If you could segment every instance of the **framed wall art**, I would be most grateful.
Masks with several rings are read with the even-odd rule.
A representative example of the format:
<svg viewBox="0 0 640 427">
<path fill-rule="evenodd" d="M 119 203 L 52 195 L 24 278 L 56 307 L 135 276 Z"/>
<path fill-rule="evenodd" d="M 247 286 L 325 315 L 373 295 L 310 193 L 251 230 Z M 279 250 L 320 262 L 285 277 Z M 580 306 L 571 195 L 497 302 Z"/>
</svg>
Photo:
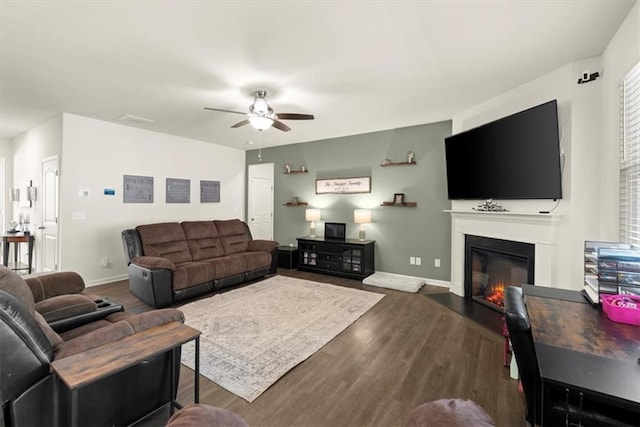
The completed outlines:
<svg viewBox="0 0 640 427">
<path fill-rule="evenodd" d="M 354 177 L 352 178 L 343 178 L 321 179 L 316 179 L 316 194 L 343 194 L 366 193 L 371 193 L 371 177 Z"/>
</svg>

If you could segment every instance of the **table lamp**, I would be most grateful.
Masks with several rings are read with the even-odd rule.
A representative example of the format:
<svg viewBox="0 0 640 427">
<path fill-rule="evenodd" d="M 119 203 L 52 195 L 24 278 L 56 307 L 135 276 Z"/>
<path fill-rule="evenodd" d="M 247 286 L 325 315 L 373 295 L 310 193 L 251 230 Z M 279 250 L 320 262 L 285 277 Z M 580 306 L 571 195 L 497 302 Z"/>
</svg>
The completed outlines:
<svg viewBox="0 0 640 427">
<path fill-rule="evenodd" d="M 354 221 L 356 224 L 360 224 L 359 235 L 359 241 L 365 241 L 365 224 L 371 222 L 371 211 L 363 209 L 355 209 L 354 212 Z"/>
<path fill-rule="evenodd" d="M 321 217 L 321 213 L 320 209 L 306 209 L 305 214 L 306 221 L 310 221 L 311 222 L 310 227 L 310 237 L 316 237 L 315 232 L 315 221 L 320 221 Z"/>
</svg>

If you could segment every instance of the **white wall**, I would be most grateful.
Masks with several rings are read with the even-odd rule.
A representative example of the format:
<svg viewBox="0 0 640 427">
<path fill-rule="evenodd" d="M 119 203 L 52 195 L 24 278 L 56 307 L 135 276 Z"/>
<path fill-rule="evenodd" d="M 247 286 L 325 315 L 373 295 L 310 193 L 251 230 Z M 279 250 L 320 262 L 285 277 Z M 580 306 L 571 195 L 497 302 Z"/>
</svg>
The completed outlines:
<svg viewBox="0 0 640 427">
<path fill-rule="evenodd" d="M 13 143 L 11 140 L 4 138 L 0 138 L 0 159 L 2 170 L 2 176 L 0 176 L 0 197 L 2 198 L 0 220 L 1 221 L 0 228 L 3 232 L 8 229 L 8 222 L 13 216 L 13 207 L 9 197 L 9 190 L 12 186 L 13 180 Z"/>
<path fill-rule="evenodd" d="M 63 151 L 60 180 L 61 269 L 77 271 L 89 285 L 109 282 L 127 277 L 127 271 L 121 239 L 121 230 L 142 224 L 169 221 L 244 218 L 244 176 L 245 160 L 244 151 L 203 142 L 87 118 L 64 113 L 63 140 Z M 123 178 L 124 174 L 150 176 L 154 177 L 154 204 L 123 203 Z M 165 204 L 165 182 L 166 178 L 191 179 L 191 204 Z M 199 180 L 216 180 L 221 182 L 221 203 L 200 203 Z M 115 189 L 115 196 L 102 195 L 105 188 Z M 104 256 L 110 260 L 109 268 L 102 268 L 101 261 Z M 80 190 L 88 190 L 91 196 L 83 198 L 79 195 Z M 83 215 L 85 220 L 74 220 L 74 213 Z"/>
<path fill-rule="evenodd" d="M 599 156 L 603 172 L 600 177 L 600 222 L 599 226 L 601 239 L 618 241 L 619 236 L 619 204 L 618 191 L 611 191 L 619 185 L 619 125 L 620 127 L 618 85 L 635 64 L 640 61 L 640 3 L 637 2 L 607 47 L 603 55 L 602 108 L 603 123 L 602 134 L 602 142 Z"/>
<path fill-rule="evenodd" d="M 559 106 L 560 145 L 567 158 L 563 176 L 563 199 L 554 213 L 560 216 L 558 236 L 557 282 L 548 285 L 581 290 L 583 281 L 583 246 L 585 240 L 617 240 L 618 214 L 618 167 L 619 139 L 618 126 L 619 120 L 617 83 L 639 58 L 640 44 L 639 6 L 636 4 L 602 56 L 568 64 L 541 77 L 472 108 L 457 114 L 453 117 L 453 133 L 459 132 L 542 103 L 557 98 Z M 509 210 L 519 212 L 536 212 L 552 208 L 555 202 L 544 200 L 528 201 L 499 201 Z M 585 69 L 591 72 L 599 71 L 602 77 L 594 82 L 577 85 L 578 78 Z M 469 210 L 479 202 L 453 201 L 452 210 Z"/>
<path fill-rule="evenodd" d="M 37 190 L 37 196 L 41 195 L 42 181 L 41 159 L 59 155 L 62 151 L 62 114 L 39 125 L 25 133 L 13 139 L 13 156 L 11 160 L 13 164 L 12 187 L 20 187 L 26 182 L 32 181 Z M 33 259 L 36 272 L 41 264 L 41 245 L 40 232 L 36 229 L 42 222 L 42 205 L 37 199 L 31 207 L 21 207 L 19 203 L 12 203 L 13 210 L 12 219 L 17 220 L 20 213 L 28 214 L 31 221 L 30 228 L 35 237 L 35 248 Z M 22 262 L 27 262 L 27 250 L 21 251 Z M 22 188 L 21 190 L 21 198 L 26 197 Z M 7 221 L 11 218 L 7 217 Z"/>
</svg>

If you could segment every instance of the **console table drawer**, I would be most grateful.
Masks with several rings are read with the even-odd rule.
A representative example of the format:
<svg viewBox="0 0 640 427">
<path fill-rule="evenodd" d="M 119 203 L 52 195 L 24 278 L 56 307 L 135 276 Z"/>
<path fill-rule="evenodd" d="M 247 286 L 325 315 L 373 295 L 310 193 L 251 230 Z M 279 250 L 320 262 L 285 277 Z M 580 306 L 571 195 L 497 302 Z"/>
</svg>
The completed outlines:
<svg viewBox="0 0 640 427">
<path fill-rule="evenodd" d="M 318 262 L 318 266 L 319 268 L 333 271 L 337 271 L 340 270 L 340 265 L 338 262 L 334 262 L 319 260 Z"/>
<path fill-rule="evenodd" d="M 318 253 L 318 260 L 321 261 L 325 261 L 334 262 L 336 263 L 340 261 L 340 257 L 338 253 Z"/>
</svg>

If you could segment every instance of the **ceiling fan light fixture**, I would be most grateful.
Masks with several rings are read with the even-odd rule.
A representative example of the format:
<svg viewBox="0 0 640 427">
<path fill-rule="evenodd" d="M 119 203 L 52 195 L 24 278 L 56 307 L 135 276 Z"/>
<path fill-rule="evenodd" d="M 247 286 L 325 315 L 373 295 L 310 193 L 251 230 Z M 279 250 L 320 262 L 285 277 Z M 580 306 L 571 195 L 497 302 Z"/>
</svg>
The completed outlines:
<svg viewBox="0 0 640 427">
<path fill-rule="evenodd" d="M 262 131 L 267 129 L 271 127 L 273 123 L 273 119 L 272 119 L 268 117 L 253 115 L 255 116 L 250 116 L 248 119 L 251 125 L 257 130 Z"/>
</svg>

